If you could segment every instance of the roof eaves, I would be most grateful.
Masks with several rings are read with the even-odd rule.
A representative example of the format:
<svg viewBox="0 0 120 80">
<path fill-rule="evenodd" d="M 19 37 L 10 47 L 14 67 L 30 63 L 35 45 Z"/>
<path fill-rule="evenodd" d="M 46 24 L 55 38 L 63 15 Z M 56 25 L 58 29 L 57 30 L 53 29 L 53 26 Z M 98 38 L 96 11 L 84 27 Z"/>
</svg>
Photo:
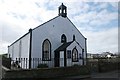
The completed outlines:
<svg viewBox="0 0 120 80">
<path fill-rule="evenodd" d="M 58 47 L 55 51 L 59 51 L 63 50 L 69 46 L 70 44 L 74 42 L 75 41 L 73 41 L 65 43 Z"/>
<path fill-rule="evenodd" d="M 78 31 L 82 36 L 86 39 L 83 35 L 73 23 L 68 17 L 67 18 L 72 24 Z"/>
<path fill-rule="evenodd" d="M 30 33 L 28 32 L 21 37 L 16 40 L 11 44 L 7 47 L 10 47 L 11 46 L 18 41 L 24 37 L 28 34 Z"/>
</svg>

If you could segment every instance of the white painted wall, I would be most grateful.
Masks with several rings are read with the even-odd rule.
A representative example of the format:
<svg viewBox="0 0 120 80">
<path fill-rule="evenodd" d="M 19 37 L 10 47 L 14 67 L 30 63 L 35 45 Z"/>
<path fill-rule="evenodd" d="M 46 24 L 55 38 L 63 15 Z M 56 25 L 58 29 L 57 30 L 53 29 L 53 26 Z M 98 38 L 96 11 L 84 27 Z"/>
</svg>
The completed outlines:
<svg viewBox="0 0 120 80">
<path fill-rule="evenodd" d="M 21 57 L 24 58 L 29 58 L 29 53 L 30 41 L 30 34 L 27 34 L 26 36 L 21 39 L 21 44 L 22 42 L 21 46 L 22 44 L 21 53 Z"/>
<path fill-rule="evenodd" d="M 26 35 L 20 39 L 19 40 L 8 47 L 8 54 L 10 54 L 10 57 L 14 60 L 17 58 L 28 58 L 29 56 L 29 46 L 30 40 L 29 42 L 30 38 L 30 34 L 28 34 Z M 21 42 L 21 43 L 20 44 L 20 42 Z M 21 48 L 21 49 L 20 50 L 20 48 Z"/>
<path fill-rule="evenodd" d="M 76 46 L 76 48 L 78 51 L 78 57 L 79 59 L 79 54 L 82 54 L 82 49 L 76 42 L 75 40 L 70 46 L 68 46 L 67 50 L 71 50 L 71 59 L 68 59 L 67 57 L 67 66 L 71 66 L 75 64 L 82 65 L 82 58 L 81 60 L 80 58 L 78 62 L 72 62 L 72 51 Z M 67 52 L 66 53 L 67 55 Z"/>
<path fill-rule="evenodd" d="M 14 45 L 8 47 L 8 53 L 13 60 L 13 46 Z"/>
<path fill-rule="evenodd" d="M 16 42 L 16 43 L 8 47 L 8 53 L 9 53 L 11 58 L 13 59 L 11 60 L 14 60 L 20 56 L 18 56 L 19 54 L 19 41 Z"/>
<path fill-rule="evenodd" d="M 30 34 L 29 33 L 23 37 L 8 47 L 8 54 L 10 54 L 10 57 L 13 59 L 11 60 L 16 60 L 16 58 L 28 58 L 29 60 L 29 50 L 30 38 Z M 21 64 L 25 63 L 25 65 L 20 66 L 22 67 L 25 66 L 26 68 L 26 61 L 24 63 L 23 61 L 19 64 Z M 27 67 L 29 64 L 29 62 L 27 62 Z"/>
<path fill-rule="evenodd" d="M 76 42 L 77 40 L 79 44 L 85 49 L 85 39 L 81 34 L 73 25 L 69 20 L 68 18 L 64 18 L 60 16 L 59 16 L 54 19 L 50 21 L 45 24 L 41 25 L 41 26 L 36 28 L 36 29 L 33 30 L 32 35 L 32 58 L 42 58 L 42 44 L 45 39 L 49 39 L 52 45 L 51 48 L 52 46 L 52 52 L 51 57 L 54 58 L 54 50 L 60 46 L 61 44 L 61 35 L 64 34 L 65 34 L 67 38 L 67 42 L 69 42 L 73 40 L 73 36 L 74 34 L 76 38 Z"/>
</svg>

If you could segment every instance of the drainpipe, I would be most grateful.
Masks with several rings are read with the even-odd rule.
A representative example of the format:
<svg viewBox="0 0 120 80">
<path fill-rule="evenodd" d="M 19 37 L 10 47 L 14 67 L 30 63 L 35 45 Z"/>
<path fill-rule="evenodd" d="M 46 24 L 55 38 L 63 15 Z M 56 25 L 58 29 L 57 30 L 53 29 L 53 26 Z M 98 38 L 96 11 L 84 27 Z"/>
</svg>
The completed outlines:
<svg viewBox="0 0 120 80">
<path fill-rule="evenodd" d="M 87 38 L 85 38 L 85 49 L 86 57 L 85 62 L 86 60 L 85 64 L 87 64 L 88 60 L 87 59 Z"/>
<path fill-rule="evenodd" d="M 32 47 L 32 29 L 29 29 L 30 35 L 30 39 L 29 52 L 29 69 L 31 69 L 31 59 Z"/>
</svg>

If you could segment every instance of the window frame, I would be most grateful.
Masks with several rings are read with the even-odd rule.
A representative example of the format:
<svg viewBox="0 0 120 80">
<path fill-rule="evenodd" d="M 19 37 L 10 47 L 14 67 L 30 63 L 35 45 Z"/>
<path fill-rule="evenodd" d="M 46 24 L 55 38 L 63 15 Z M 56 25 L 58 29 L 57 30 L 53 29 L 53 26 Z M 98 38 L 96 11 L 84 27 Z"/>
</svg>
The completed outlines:
<svg viewBox="0 0 120 80">
<path fill-rule="evenodd" d="M 45 39 L 42 44 L 42 61 L 51 61 L 51 42 L 47 39 Z M 49 44 L 49 49 L 50 47 L 49 51 L 44 51 L 45 49 L 44 48 L 45 42 L 48 42 Z M 48 58 L 44 55 L 47 55 L 48 54 Z M 46 53 L 45 54 L 45 52 L 46 52 Z"/>
<path fill-rule="evenodd" d="M 67 58 L 69 59 L 73 58 L 71 56 L 71 50 L 67 50 Z"/>
<path fill-rule="evenodd" d="M 78 50 L 75 48 L 77 47 L 73 48 L 72 53 L 72 62 L 78 62 L 79 61 L 78 56 Z M 76 50 L 76 54 L 74 59 L 73 53 L 74 55 L 74 50 Z M 76 56 L 77 54 L 77 58 Z"/>
<path fill-rule="evenodd" d="M 67 38 L 64 33 L 63 35 L 62 33 L 61 39 L 61 43 L 63 43 L 67 42 Z"/>
</svg>

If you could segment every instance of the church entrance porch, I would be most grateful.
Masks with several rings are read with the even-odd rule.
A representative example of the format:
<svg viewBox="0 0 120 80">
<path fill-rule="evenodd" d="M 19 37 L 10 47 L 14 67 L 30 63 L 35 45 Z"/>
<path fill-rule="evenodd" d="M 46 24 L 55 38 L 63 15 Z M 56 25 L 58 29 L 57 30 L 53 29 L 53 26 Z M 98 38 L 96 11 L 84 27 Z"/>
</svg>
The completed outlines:
<svg viewBox="0 0 120 80">
<path fill-rule="evenodd" d="M 66 50 L 62 51 L 55 51 L 55 55 L 54 64 L 55 67 L 65 67 L 66 65 Z"/>
<path fill-rule="evenodd" d="M 55 56 L 53 57 L 55 58 L 54 63 L 55 67 L 66 67 L 67 65 L 67 61 L 66 57 L 67 47 L 72 43 L 74 42 L 72 41 L 70 42 L 66 42 L 64 43 L 60 46 L 53 52 L 55 52 Z"/>
</svg>

